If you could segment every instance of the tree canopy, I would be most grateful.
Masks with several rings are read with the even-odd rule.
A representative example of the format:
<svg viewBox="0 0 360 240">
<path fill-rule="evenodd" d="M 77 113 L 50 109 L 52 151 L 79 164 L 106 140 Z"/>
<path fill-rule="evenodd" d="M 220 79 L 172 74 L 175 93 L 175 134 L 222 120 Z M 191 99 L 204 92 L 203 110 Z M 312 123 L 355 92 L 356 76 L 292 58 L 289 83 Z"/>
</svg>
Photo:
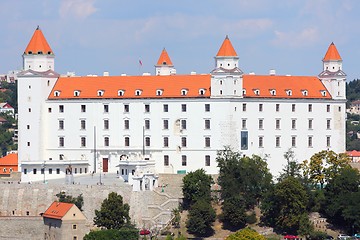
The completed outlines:
<svg viewBox="0 0 360 240">
<path fill-rule="evenodd" d="M 61 192 L 57 194 L 56 193 L 56 197 L 58 197 L 58 201 L 60 202 L 71 203 L 75 204 L 81 211 L 83 211 L 82 209 L 84 202 L 84 200 L 82 195 L 81 193 L 78 197 L 74 197 L 70 195 L 66 195 L 66 193 L 65 192 Z"/>
<path fill-rule="evenodd" d="M 94 231 L 90 231 L 89 233 L 84 236 L 84 240 L 110 240 L 108 239 L 115 240 L 138 240 L 139 238 L 139 231 L 135 228 L 121 228 L 120 230 L 114 229 L 106 229 Z"/>
<path fill-rule="evenodd" d="M 186 223 L 186 226 L 189 232 L 192 233 L 197 236 L 211 235 L 213 231 L 211 227 L 216 218 L 216 214 L 214 210 L 211 205 L 211 203 L 203 200 L 197 200 L 191 207 L 189 211 L 189 214 L 188 219 Z"/>
<path fill-rule="evenodd" d="M 249 228 L 245 228 L 241 230 L 240 230 L 235 233 L 228 236 L 225 240 L 242 240 L 246 239 L 251 240 L 266 240 L 266 238 L 258 233 L 256 231 Z"/>
</svg>

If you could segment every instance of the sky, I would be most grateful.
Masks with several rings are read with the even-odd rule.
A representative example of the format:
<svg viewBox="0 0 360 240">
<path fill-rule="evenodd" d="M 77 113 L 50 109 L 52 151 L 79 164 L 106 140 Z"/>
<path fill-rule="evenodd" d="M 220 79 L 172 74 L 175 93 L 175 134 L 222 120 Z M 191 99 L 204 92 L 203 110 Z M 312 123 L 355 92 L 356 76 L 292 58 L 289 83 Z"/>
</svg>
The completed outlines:
<svg viewBox="0 0 360 240">
<path fill-rule="evenodd" d="M 213 0 L 202 0 L 198 1 L 188 0 L 175 1 L 167 0 L 137 0 L 133 1 L 111 0 L 0 0 L 0 27 L 2 31 L 0 39 L 0 74 L 22 68 L 22 55 L 35 29 L 39 25 L 52 49 L 55 54 L 55 71 L 61 74 L 74 71 L 78 75 L 96 74 L 101 76 L 105 70 L 112 75 L 128 74 L 137 75 L 147 71 L 154 75 L 154 67 L 163 48 L 166 48 L 178 74 L 188 74 L 192 71 L 199 73 L 210 73 L 214 68 L 214 58 L 227 34 L 239 56 L 239 67 L 244 73 L 269 74 L 269 69 L 275 69 L 278 75 L 318 75 L 322 70 L 322 60 L 329 45 L 334 42 L 343 60 L 343 68 L 348 80 L 360 78 L 360 68 L 358 58 L 360 54 L 360 0 L 229 0 L 225 1 Z M 140 67 L 139 59 L 144 63 Z"/>
</svg>

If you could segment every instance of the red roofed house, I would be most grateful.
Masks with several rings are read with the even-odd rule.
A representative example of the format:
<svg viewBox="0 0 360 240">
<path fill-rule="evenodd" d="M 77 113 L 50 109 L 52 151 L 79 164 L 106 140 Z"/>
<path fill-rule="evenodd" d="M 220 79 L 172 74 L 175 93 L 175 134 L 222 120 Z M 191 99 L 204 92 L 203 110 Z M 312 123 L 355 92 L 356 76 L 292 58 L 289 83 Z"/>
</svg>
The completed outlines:
<svg viewBox="0 0 360 240">
<path fill-rule="evenodd" d="M 16 153 L 11 153 L 1 158 L 0 159 L 0 175 L 5 175 L 9 176 L 12 172 L 17 172 L 18 170 L 18 154 Z"/>
<path fill-rule="evenodd" d="M 75 204 L 69 203 L 57 202 L 53 202 L 48 209 L 44 212 L 43 216 L 43 220 L 45 225 L 45 229 L 44 239 L 68 240 L 69 239 L 74 240 L 78 240 L 83 239 L 84 235 L 89 232 L 89 228 L 85 226 L 86 218 L 83 213 L 79 210 Z"/>
<path fill-rule="evenodd" d="M 38 27 L 23 54 L 23 71 L 18 74 L 19 160 L 23 181 L 41 181 L 44 161 L 46 164 L 45 173 L 47 178 L 65 178 L 67 168 L 71 165 L 73 174 L 89 174 L 93 172 L 118 172 L 124 180 L 143 178 L 132 183 L 140 185 L 132 189 L 150 190 L 157 181 L 148 177 L 148 168 L 157 173 L 184 173 L 203 168 L 209 175 L 218 173 L 216 160 L 217 152 L 227 146 L 248 156 L 255 154 L 267 159 L 268 166 L 272 173 L 278 174 L 286 163 L 283 154 L 291 148 L 299 161 L 309 159 L 314 153 L 329 149 L 338 153 L 345 152 L 345 124 L 346 96 L 345 87 L 346 75 L 342 69 L 342 59 L 334 43 L 330 43 L 317 76 L 300 76 L 278 75 L 273 70 L 267 75 L 246 74 L 241 68 L 242 61 L 227 35 L 215 57 L 214 69 L 205 74 L 178 74 L 165 48 L 155 64 L 155 73 L 136 76 L 111 76 L 107 73 L 103 76 L 59 76 L 54 69 L 55 54 Z M 97 152 L 96 158 L 93 150 L 95 141 Z"/>
<path fill-rule="evenodd" d="M 351 158 L 351 162 L 360 162 L 360 151 L 352 150 L 354 151 L 347 151 L 347 155 Z"/>
</svg>

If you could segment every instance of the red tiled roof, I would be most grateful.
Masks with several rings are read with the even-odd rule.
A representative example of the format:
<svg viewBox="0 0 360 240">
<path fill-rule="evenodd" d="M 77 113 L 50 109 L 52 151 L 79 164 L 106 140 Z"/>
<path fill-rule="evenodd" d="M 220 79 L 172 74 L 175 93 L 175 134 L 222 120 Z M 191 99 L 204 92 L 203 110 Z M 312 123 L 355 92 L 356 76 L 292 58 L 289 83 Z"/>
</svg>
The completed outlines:
<svg viewBox="0 0 360 240">
<path fill-rule="evenodd" d="M 350 157 L 360 157 L 360 151 L 352 150 L 354 151 L 350 151 L 346 152 Z"/>
<path fill-rule="evenodd" d="M 8 154 L 8 155 L 1 158 L 0 159 L 0 166 L 3 165 L 16 165 L 17 167 L 18 163 L 18 154 L 16 153 L 10 153 L 12 154 Z"/>
<path fill-rule="evenodd" d="M 323 59 L 323 61 L 338 60 L 342 60 L 338 51 L 334 43 L 331 43 Z"/>
<path fill-rule="evenodd" d="M 65 215 L 74 205 L 75 204 L 69 203 L 58 202 L 54 201 L 51 205 L 45 212 L 43 215 L 43 217 L 51 218 L 56 219 L 62 219 Z"/>
<path fill-rule="evenodd" d="M 24 52 L 26 54 L 37 54 L 40 52 L 43 54 L 53 54 L 52 50 L 49 45 L 42 32 L 38 27 L 35 31 L 31 39 Z"/>
<path fill-rule="evenodd" d="M 273 75 L 243 75 L 243 87 L 246 91 L 246 97 L 259 98 L 316 98 L 329 99 L 331 98 L 330 94 L 322 83 L 317 77 L 313 76 L 281 76 Z M 271 94 L 271 90 L 276 90 L 276 94 L 274 95 Z M 327 91 L 325 96 L 322 95 L 322 91 Z M 259 90 L 259 95 L 256 95 L 256 90 Z M 291 95 L 287 95 L 289 90 L 291 90 Z M 304 91 L 308 91 L 306 95 L 303 94 Z"/>
<path fill-rule="evenodd" d="M 167 65 L 171 66 L 173 65 L 169 56 L 165 48 L 162 51 L 157 63 L 157 66 L 162 65 Z"/>
<path fill-rule="evenodd" d="M 221 46 L 216 56 L 220 57 L 223 56 L 237 56 L 237 54 L 233 46 L 232 45 L 231 41 L 229 39 L 227 35 Z"/>
</svg>

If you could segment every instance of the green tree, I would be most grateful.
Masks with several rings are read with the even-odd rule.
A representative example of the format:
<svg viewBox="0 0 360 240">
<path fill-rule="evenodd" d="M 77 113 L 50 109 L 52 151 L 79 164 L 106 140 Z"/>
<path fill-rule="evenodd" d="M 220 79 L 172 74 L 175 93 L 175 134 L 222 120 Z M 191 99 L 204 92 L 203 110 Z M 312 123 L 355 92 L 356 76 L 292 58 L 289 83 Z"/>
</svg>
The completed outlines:
<svg viewBox="0 0 360 240">
<path fill-rule="evenodd" d="M 308 197 L 305 189 L 299 180 L 292 177 L 288 177 L 275 185 L 274 189 L 268 192 L 262 203 L 261 208 L 263 215 L 262 219 L 265 224 L 274 227 L 275 230 L 280 232 L 297 233 L 304 233 L 304 231 L 311 231 L 311 225 L 309 221 L 307 211 Z"/>
<path fill-rule="evenodd" d="M 83 211 L 82 209 L 84 202 L 84 200 L 82 195 L 81 193 L 78 197 L 74 197 L 70 195 L 66 195 L 66 193 L 65 192 L 61 192 L 57 194 L 56 193 L 56 197 L 58 197 L 58 201 L 60 202 L 71 203 L 75 204 L 81 211 Z"/>
<path fill-rule="evenodd" d="M 197 201 L 201 199 L 207 202 L 211 202 L 211 185 L 213 182 L 212 178 L 209 174 L 208 176 L 203 169 L 199 169 L 194 172 L 191 172 L 186 175 L 183 179 L 183 185 L 182 189 L 184 198 L 184 205 L 185 209 L 187 209 Z"/>
<path fill-rule="evenodd" d="M 300 179 L 302 179 L 301 169 L 301 165 L 296 161 L 296 157 L 294 152 L 290 147 L 283 155 L 286 161 L 286 163 L 285 167 L 280 175 L 279 179 L 277 180 L 282 181 L 280 180 L 291 176 Z"/>
<path fill-rule="evenodd" d="M 224 228 L 229 229 L 239 229 L 245 227 L 247 217 L 245 207 L 245 202 L 244 198 L 240 195 L 236 196 L 234 196 L 230 198 L 227 198 L 223 203 L 222 208 L 222 212 L 220 216 L 220 220 L 224 223 Z"/>
<path fill-rule="evenodd" d="M 176 228 L 180 228 L 180 224 L 181 220 L 180 210 L 177 208 L 176 208 L 172 210 L 172 225 Z"/>
<path fill-rule="evenodd" d="M 115 240 L 138 240 L 139 238 L 139 230 L 133 227 L 127 228 L 122 228 L 118 230 L 116 229 L 106 229 L 94 231 L 90 231 L 89 233 L 85 235 L 83 239 L 86 240 L 110 240 L 108 239 Z"/>
<path fill-rule="evenodd" d="M 188 219 L 186 223 L 186 226 L 189 232 L 197 236 L 202 236 L 209 235 L 213 234 L 212 225 L 216 218 L 216 214 L 210 203 L 206 201 L 202 200 L 198 200 L 192 205 L 190 211 L 189 209 Z"/>
<path fill-rule="evenodd" d="M 256 231 L 249 228 L 245 228 L 245 229 L 240 230 L 235 233 L 228 236 L 225 240 L 242 240 L 246 239 L 251 240 L 266 240 L 266 238 L 260 234 L 256 232 Z"/>
<path fill-rule="evenodd" d="M 127 203 L 123 203 L 123 197 L 114 192 L 111 192 L 106 199 L 102 202 L 100 210 L 95 210 L 94 224 L 100 227 L 108 229 L 119 229 L 124 226 L 128 226 L 131 224 L 129 214 L 130 207 Z"/>
</svg>

